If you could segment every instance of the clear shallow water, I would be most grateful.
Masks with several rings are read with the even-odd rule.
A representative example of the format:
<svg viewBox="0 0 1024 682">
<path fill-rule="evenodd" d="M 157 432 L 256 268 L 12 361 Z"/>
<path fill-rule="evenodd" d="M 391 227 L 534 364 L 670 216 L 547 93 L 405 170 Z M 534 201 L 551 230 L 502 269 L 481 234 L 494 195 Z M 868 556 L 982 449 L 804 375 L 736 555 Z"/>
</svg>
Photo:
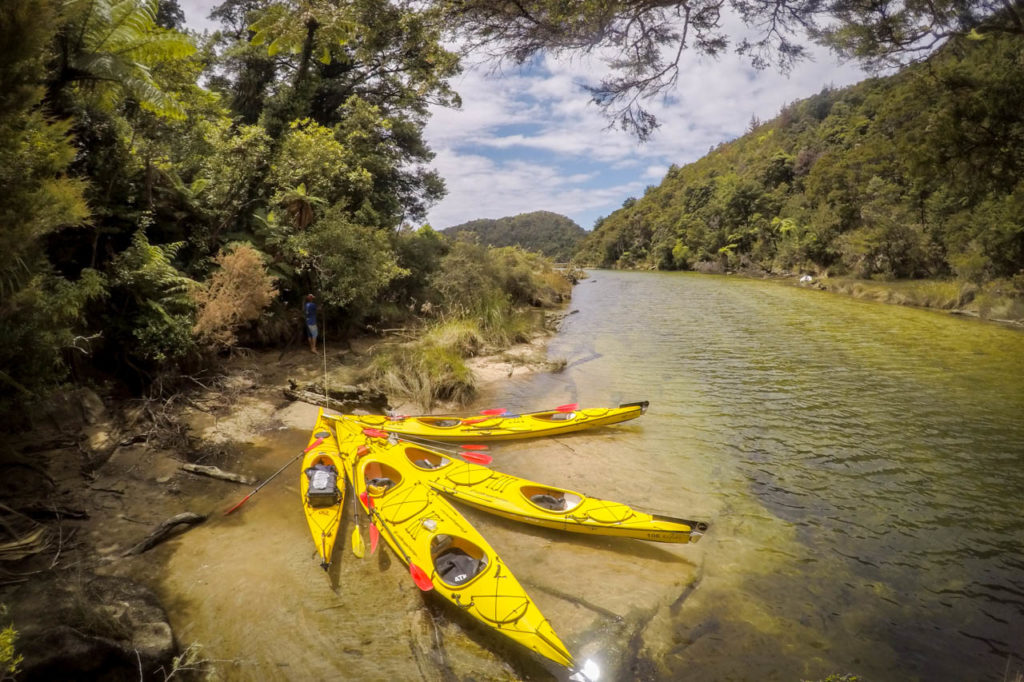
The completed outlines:
<svg viewBox="0 0 1024 682">
<path fill-rule="evenodd" d="M 511 473 L 564 484 L 642 507 L 711 521 L 712 530 L 699 545 L 672 549 L 673 555 L 697 563 L 695 589 L 636 598 L 642 614 L 625 627 L 599 624 L 567 636 L 579 649 L 596 651 L 610 677 L 621 679 L 817 679 L 834 672 L 856 673 L 872 680 L 1001 680 L 1024 665 L 1024 332 L 927 311 L 864 302 L 778 283 L 671 273 L 596 272 L 575 288 L 570 314 L 548 352 L 569 362 L 563 374 L 515 378 L 483 397 L 481 405 L 525 409 L 576 401 L 591 407 L 648 398 L 652 408 L 642 420 L 597 434 L 558 439 L 578 457 L 555 464 L 550 447 L 514 446 L 501 460 Z M 571 587 L 577 595 L 636 589 L 632 581 L 583 581 Z M 629 561 L 620 550 L 600 559 L 599 571 Z M 608 642 L 625 636 L 631 645 L 608 649 Z"/>
<path fill-rule="evenodd" d="M 777 283 L 684 274 L 596 272 L 575 288 L 570 314 L 550 344 L 549 355 L 569 361 L 562 374 L 514 375 L 480 396 L 475 408 L 537 409 L 573 402 L 595 407 L 646 399 L 652 404 L 643 418 L 599 431 L 492 446 L 495 469 L 653 511 L 711 522 L 710 532 L 695 546 L 590 538 L 523 526 L 468 509 L 463 512 L 507 563 L 578 660 L 595 659 L 607 680 L 818 680 L 833 673 L 856 673 L 866 680 L 1010 680 L 1024 665 L 1024 333 L 943 314 L 863 302 Z M 230 516 L 220 514 L 249 490 L 217 487 L 210 500 L 192 500 L 193 509 L 212 511 L 209 521 L 147 554 L 180 643 L 200 643 L 219 680 L 564 680 L 567 673 L 489 634 L 448 604 L 417 591 L 400 561 L 384 548 L 362 560 L 352 556 L 352 511 L 344 522 L 329 575 L 321 571 L 299 504 L 297 470 L 292 469 Z M 309 431 L 289 429 L 264 433 L 250 449 L 253 476 L 264 480 L 305 446 Z M 314 423 L 315 408 L 296 404 L 305 413 L 295 423 Z"/>
</svg>

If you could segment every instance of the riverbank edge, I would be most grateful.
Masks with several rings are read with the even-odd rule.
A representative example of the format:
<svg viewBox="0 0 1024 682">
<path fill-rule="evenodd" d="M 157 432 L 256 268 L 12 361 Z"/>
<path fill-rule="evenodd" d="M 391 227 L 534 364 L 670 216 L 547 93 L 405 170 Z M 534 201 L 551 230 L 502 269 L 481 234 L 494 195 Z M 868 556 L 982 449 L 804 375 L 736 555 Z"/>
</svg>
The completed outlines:
<svg viewBox="0 0 1024 682">
<path fill-rule="evenodd" d="M 724 270 L 713 263 L 693 270 L 678 271 L 704 275 L 731 276 L 757 280 L 770 280 L 858 299 L 939 311 L 1024 330 L 1024 294 L 1014 295 L 1015 289 L 1024 286 L 1024 280 L 1020 284 L 1000 280 L 983 285 L 959 280 L 926 279 L 914 280 L 867 280 L 837 276 L 783 273 L 775 274 L 756 269 Z M 635 269 L 634 272 L 648 272 L 652 270 Z M 601 268 L 583 266 L 587 269 L 594 270 Z"/>
</svg>

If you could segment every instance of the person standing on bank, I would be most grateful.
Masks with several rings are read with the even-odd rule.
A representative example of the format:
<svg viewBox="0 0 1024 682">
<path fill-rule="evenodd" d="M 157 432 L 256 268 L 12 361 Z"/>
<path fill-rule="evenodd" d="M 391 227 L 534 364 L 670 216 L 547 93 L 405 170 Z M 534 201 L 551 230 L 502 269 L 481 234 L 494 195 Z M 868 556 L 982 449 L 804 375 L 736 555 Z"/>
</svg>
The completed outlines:
<svg viewBox="0 0 1024 682">
<path fill-rule="evenodd" d="M 314 296 L 308 293 L 304 307 L 304 313 L 307 332 L 311 352 L 317 353 L 316 344 L 318 335 L 317 318 L 317 307 L 314 301 Z"/>
</svg>

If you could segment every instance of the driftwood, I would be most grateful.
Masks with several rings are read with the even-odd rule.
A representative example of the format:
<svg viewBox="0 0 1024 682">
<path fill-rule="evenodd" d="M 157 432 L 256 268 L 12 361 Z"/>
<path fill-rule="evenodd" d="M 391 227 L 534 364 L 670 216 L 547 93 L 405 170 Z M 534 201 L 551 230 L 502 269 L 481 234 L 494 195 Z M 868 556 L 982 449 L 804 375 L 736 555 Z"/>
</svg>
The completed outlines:
<svg viewBox="0 0 1024 682">
<path fill-rule="evenodd" d="M 37 523 L 24 514 L 0 502 L 0 561 L 16 561 L 41 552 L 49 545 L 49 534 L 46 527 Z"/>
<path fill-rule="evenodd" d="M 202 523 L 208 517 L 190 512 L 183 512 L 169 518 L 162 522 L 143 540 L 130 549 L 124 552 L 122 556 L 138 555 L 150 549 L 164 541 L 176 531 L 178 527 L 183 525 L 189 527 Z"/>
<path fill-rule="evenodd" d="M 387 397 L 379 391 L 346 385 L 330 389 L 325 396 L 322 386 L 314 384 L 303 387 L 299 387 L 295 382 L 290 381 L 290 387 L 284 390 L 284 395 L 291 400 L 304 402 L 335 410 L 343 411 L 355 408 L 365 408 L 377 412 L 384 412 L 388 407 Z"/>
<path fill-rule="evenodd" d="M 193 473 L 241 484 L 248 485 L 256 482 L 256 479 L 239 474 L 231 472 L 224 471 L 215 466 L 202 465 L 187 463 L 181 465 L 181 469 Z"/>
</svg>

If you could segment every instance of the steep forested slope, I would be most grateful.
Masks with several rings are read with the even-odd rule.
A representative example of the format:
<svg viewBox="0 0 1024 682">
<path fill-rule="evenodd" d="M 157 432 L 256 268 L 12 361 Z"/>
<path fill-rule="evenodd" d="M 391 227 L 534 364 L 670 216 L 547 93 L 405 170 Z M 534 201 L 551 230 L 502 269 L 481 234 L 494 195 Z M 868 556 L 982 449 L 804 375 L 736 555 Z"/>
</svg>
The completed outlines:
<svg viewBox="0 0 1024 682">
<path fill-rule="evenodd" d="M 932 59 L 887 78 L 868 80 L 843 90 L 824 89 L 817 95 L 786 107 L 774 121 L 753 125 L 745 136 L 719 146 L 699 161 L 680 168 L 673 165 L 660 185 L 601 221 L 579 250 L 580 261 L 609 267 L 677 269 L 750 267 L 773 271 L 824 270 L 861 277 L 902 278 L 955 275 L 972 282 L 1014 277 L 1024 266 L 1024 38 L 987 36 L 983 39 L 954 41 Z"/>
<path fill-rule="evenodd" d="M 527 250 L 539 252 L 558 261 L 567 261 L 585 235 L 585 231 L 572 220 L 562 215 L 545 211 L 537 211 L 499 219 L 479 219 L 448 228 L 441 232 L 453 238 L 462 232 L 475 232 L 481 244 L 499 247 L 508 246 L 519 246 Z"/>
</svg>

